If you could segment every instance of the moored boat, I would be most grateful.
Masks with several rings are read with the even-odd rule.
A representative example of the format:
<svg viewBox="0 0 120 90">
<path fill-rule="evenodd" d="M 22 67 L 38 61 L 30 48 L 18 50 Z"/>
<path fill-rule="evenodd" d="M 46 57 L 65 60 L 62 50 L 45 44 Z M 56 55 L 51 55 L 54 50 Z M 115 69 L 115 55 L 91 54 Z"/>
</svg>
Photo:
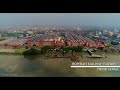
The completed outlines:
<svg viewBox="0 0 120 90">
<path fill-rule="evenodd" d="M 102 58 L 104 56 L 98 55 L 90 55 L 92 56 L 87 56 L 87 58 Z"/>
</svg>

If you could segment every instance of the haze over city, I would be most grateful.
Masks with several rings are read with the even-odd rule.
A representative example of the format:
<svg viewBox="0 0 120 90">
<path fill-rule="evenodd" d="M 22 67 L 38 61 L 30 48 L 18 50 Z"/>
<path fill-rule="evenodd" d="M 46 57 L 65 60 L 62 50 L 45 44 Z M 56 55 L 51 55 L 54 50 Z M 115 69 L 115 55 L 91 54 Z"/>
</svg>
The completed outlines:
<svg viewBox="0 0 120 90">
<path fill-rule="evenodd" d="M 103 25 L 108 26 L 120 26 L 120 14 L 116 13 L 0 13 L 0 25 L 17 25 L 22 24 L 22 25 L 26 24 L 31 25 L 37 25 L 35 24 L 40 25 L 94 25 L 94 26 L 96 25 L 105 26 Z"/>
<path fill-rule="evenodd" d="M 120 66 L 120 14 L 114 13 L 1 13 L 0 16 L 0 77 L 7 76 L 7 77 L 11 76 L 20 77 L 73 77 L 82 77 L 86 76 L 95 77 L 113 76 L 115 77 L 120 76 L 120 71 L 118 66 Z"/>
</svg>

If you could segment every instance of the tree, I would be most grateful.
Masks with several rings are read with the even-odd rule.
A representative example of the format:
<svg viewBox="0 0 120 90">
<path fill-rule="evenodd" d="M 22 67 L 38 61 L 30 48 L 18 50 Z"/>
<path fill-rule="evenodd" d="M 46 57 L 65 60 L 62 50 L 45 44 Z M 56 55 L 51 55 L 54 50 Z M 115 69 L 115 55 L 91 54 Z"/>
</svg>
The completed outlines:
<svg viewBox="0 0 120 90">
<path fill-rule="evenodd" d="M 77 46 L 76 48 L 76 52 L 82 52 L 83 48 L 82 46 Z"/>
<path fill-rule="evenodd" d="M 33 44 L 33 47 L 37 46 L 35 45 L 37 44 Z"/>
<path fill-rule="evenodd" d="M 72 51 L 77 52 L 82 52 L 83 48 L 82 46 L 73 46 L 72 49 Z"/>
<path fill-rule="evenodd" d="M 33 48 L 36 48 L 37 47 L 36 44 L 33 44 Z"/>
<path fill-rule="evenodd" d="M 26 49 L 30 48 L 28 47 L 28 43 L 27 42 L 24 44 L 22 45 L 25 46 L 25 50 Z"/>
<path fill-rule="evenodd" d="M 61 47 L 62 51 L 66 52 L 65 53 L 69 52 L 70 48 L 69 50 L 69 47 L 62 47 L 62 49 Z"/>
<path fill-rule="evenodd" d="M 36 48 L 32 48 L 28 50 L 23 52 L 23 55 L 35 55 L 40 54 L 40 50 L 34 49 Z"/>
<path fill-rule="evenodd" d="M 68 47 L 68 44 L 66 40 L 64 42 L 66 47 L 67 45 Z"/>
<path fill-rule="evenodd" d="M 13 46 L 14 49 L 18 49 L 18 47 L 17 46 Z"/>
<path fill-rule="evenodd" d="M 112 45 L 119 45 L 119 42 L 111 42 Z"/>
<path fill-rule="evenodd" d="M 63 46 L 65 47 L 61 47 L 61 52 L 64 57 L 65 53 L 68 53 L 70 49 L 69 47 Z"/>
<path fill-rule="evenodd" d="M 25 46 L 25 49 L 28 49 L 28 46 Z"/>
<path fill-rule="evenodd" d="M 9 45 L 8 44 L 4 44 L 5 48 Z"/>
<path fill-rule="evenodd" d="M 53 48 L 50 46 L 45 46 L 41 48 L 41 52 L 45 52 L 45 53 L 49 51 L 49 50 Z"/>
<path fill-rule="evenodd" d="M 65 51 L 62 51 L 62 55 L 64 56 L 65 55 Z"/>
</svg>

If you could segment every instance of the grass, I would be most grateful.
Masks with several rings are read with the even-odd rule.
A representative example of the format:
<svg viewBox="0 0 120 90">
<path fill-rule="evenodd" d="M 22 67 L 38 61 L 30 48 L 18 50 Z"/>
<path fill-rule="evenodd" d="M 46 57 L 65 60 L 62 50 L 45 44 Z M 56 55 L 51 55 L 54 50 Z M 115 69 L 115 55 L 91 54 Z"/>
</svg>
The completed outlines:
<svg viewBox="0 0 120 90">
<path fill-rule="evenodd" d="M 29 50 L 27 49 L 19 49 L 15 50 L 15 52 L 0 52 L 0 54 L 17 54 L 20 55 L 18 54 L 22 55 L 24 51 Z"/>
<path fill-rule="evenodd" d="M 19 54 L 21 53 L 11 52 L 0 52 L 0 54 Z"/>
<path fill-rule="evenodd" d="M 19 49 L 15 51 L 15 53 L 19 53 L 22 54 L 23 52 L 29 50 L 27 49 Z"/>
<path fill-rule="evenodd" d="M 4 38 L 0 38 L 0 41 L 7 40 Z"/>
</svg>

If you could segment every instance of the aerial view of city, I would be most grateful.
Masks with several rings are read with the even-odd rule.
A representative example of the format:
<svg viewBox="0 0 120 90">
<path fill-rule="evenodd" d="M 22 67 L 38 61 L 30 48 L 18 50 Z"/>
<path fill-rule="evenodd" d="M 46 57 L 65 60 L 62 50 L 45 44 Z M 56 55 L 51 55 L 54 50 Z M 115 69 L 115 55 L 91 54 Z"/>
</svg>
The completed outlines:
<svg viewBox="0 0 120 90">
<path fill-rule="evenodd" d="M 120 77 L 120 14 L 116 13 L 59 13 L 0 13 L 0 77 L 6 76 L 7 77 L 107 77 Z"/>
</svg>

